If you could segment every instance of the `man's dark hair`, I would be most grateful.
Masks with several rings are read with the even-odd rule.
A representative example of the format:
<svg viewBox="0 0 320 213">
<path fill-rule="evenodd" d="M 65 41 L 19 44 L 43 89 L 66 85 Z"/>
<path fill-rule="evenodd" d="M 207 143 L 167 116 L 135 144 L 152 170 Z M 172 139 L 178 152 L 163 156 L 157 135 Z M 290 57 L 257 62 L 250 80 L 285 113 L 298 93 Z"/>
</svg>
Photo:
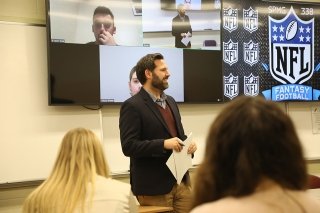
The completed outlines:
<svg viewBox="0 0 320 213">
<path fill-rule="evenodd" d="M 159 53 L 151 53 L 153 54 L 148 54 L 143 57 L 137 62 L 136 67 L 136 71 L 137 77 L 141 84 L 144 85 L 146 81 L 145 70 L 149 69 L 152 73 L 153 72 L 156 66 L 154 62 L 156 61 L 154 60 L 159 60 L 164 59 L 163 55 Z"/>
<path fill-rule="evenodd" d="M 114 19 L 114 16 L 111 10 L 108 8 L 104 6 L 98 6 L 94 11 L 93 16 L 98 15 L 96 14 L 109 15 L 113 18 L 111 19 Z"/>
</svg>

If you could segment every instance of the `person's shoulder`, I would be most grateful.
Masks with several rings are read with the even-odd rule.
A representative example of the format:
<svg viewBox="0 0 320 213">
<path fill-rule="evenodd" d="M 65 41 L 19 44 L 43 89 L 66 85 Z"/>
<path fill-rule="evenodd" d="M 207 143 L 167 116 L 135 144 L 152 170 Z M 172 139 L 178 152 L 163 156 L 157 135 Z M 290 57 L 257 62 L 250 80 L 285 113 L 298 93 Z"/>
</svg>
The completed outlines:
<svg viewBox="0 0 320 213">
<path fill-rule="evenodd" d="M 296 200 L 299 200 L 305 208 L 306 210 L 307 208 L 307 212 L 313 212 L 315 208 L 316 209 L 320 210 L 320 202 L 316 197 L 311 195 L 311 194 L 306 191 L 290 191 L 287 193 L 292 195 L 291 196 L 296 198 Z"/>
<path fill-rule="evenodd" d="M 173 96 L 166 94 L 167 98 L 174 100 L 175 100 Z"/>
<path fill-rule="evenodd" d="M 251 212 L 256 209 L 257 211 L 255 212 L 265 212 L 263 208 L 261 210 L 261 207 L 254 202 L 251 201 L 251 199 L 247 200 L 247 199 L 244 200 L 240 198 L 228 197 L 219 200 L 206 203 L 200 205 L 194 208 L 190 213 L 218 212 L 231 213 L 236 212 L 240 213 L 245 212 Z"/>
<path fill-rule="evenodd" d="M 143 99 L 141 95 L 141 94 L 138 93 L 134 95 L 125 100 L 123 104 L 125 105 L 126 104 L 132 104 L 141 102 L 141 99 Z"/>
<path fill-rule="evenodd" d="M 121 108 L 120 112 L 121 114 L 126 111 L 135 111 L 139 112 L 140 110 L 144 105 L 144 99 L 141 95 L 141 94 L 138 93 L 134 95 L 126 100 L 121 104 Z"/>
<path fill-rule="evenodd" d="M 133 204 L 131 204 L 132 195 L 131 188 L 130 184 L 122 182 L 108 178 L 100 176 L 96 176 L 96 181 L 94 187 L 94 191 L 93 189 L 94 194 L 91 205 L 92 205 L 90 212 L 123 212 L 121 213 L 129 212 Z M 91 195 L 92 191 L 88 190 L 88 195 Z"/>
<path fill-rule="evenodd" d="M 214 212 L 214 211 L 221 212 L 225 212 L 225 213 L 229 212 L 228 209 L 230 206 L 230 202 L 226 202 L 226 200 L 224 199 L 216 201 L 205 203 L 198 206 L 193 209 L 192 210 L 190 213 L 197 213 Z"/>
<path fill-rule="evenodd" d="M 111 188 L 116 189 L 116 191 L 127 191 L 129 192 L 131 188 L 130 184 L 116 180 L 111 178 L 107 178 L 102 176 L 97 176 L 96 183 L 100 188 L 101 189 L 106 188 L 110 189 Z"/>
<path fill-rule="evenodd" d="M 150 98 L 151 100 L 151 98 L 147 92 L 145 90 L 141 89 L 139 92 L 131 97 L 124 101 L 124 103 L 143 103 L 145 99 L 146 100 Z"/>
<path fill-rule="evenodd" d="M 176 101 L 173 96 L 169 95 L 166 94 L 167 100 L 171 102 L 176 103 Z"/>
<path fill-rule="evenodd" d="M 173 17 L 173 20 L 175 20 L 179 18 L 179 15 L 177 15 Z"/>
<path fill-rule="evenodd" d="M 91 45 L 96 45 L 95 41 L 90 41 L 92 42 L 85 43 Z"/>
</svg>

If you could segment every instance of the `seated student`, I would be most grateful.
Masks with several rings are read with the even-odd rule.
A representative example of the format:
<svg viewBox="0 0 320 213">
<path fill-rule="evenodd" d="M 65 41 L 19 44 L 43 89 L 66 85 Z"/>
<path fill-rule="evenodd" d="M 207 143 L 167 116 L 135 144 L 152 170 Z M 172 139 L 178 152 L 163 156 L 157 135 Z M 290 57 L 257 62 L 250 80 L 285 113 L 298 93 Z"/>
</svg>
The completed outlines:
<svg viewBox="0 0 320 213">
<path fill-rule="evenodd" d="M 221 112 L 210 127 L 206 143 L 204 158 L 196 172 L 192 213 L 213 212 L 234 213 L 248 212 L 271 213 L 277 212 L 304 213 L 315 213 L 320 211 L 320 202 L 316 200 L 305 191 L 307 182 L 306 166 L 302 148 L 292 121 L 274 102 L 268 101 L 260 97 L 253 98 L 243 96 L 231 101 Z"/>
<path fill-rule="evenodd" d="M 36 189 L 28 196 L 24 203 L 23 208 L 23 213 L 67 213 L 82 212 L 86 213 L 95 212 L 111 212 L 109 213 L 137 212 L 137 208 L 135 200 L 131 192 L 130 185 L 119 181 L 113 180 L 109 177 L 109 170 L 105 158 L 103 149 L 101 143 L 97 137 L 92 131 L 82 128 L 76 128 L 67 132 L 63 139 L 55 164 L 51 173 L 47 179 Z"/>
</svg>

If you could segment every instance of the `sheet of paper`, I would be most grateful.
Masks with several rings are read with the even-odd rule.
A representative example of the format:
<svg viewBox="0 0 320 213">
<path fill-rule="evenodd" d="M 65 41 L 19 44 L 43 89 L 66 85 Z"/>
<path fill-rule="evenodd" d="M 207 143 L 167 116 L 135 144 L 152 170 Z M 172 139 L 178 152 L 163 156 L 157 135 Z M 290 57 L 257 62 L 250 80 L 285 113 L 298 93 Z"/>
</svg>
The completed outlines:
<svg viewBox="0 0 320 213">
<path fill-rule="evenodd" d="M 184 142 L 183 140 L 183 143 L 185 146 L 184 146 L 181 152 L 179 152 L 173 151 L 172 155 L 171 155 L 166 163 L 168 167 L 176 179 L 178 184 L 180 184 L 183 178 L 183 177 L 188 170 L 188 169 L 192 167 L 192 161 L 191 154 L 187 154 L 188 146 L 189 148 L 191 141 L 192 143 L 192 131 Z"/>
<path fill-rule="evenodd" d="M 187 37 L 183 37 L 181 40 L 182 44 L 183 43 L 186 47 L 190 41 L 190 37 L 186 36 Z"/>
<path fill-rule="evenodd" d="M 312 130 L 313 134 L 320 134 L 320 107 L 313 107 L 311 108 L 312 122 Z"/>
</svg>

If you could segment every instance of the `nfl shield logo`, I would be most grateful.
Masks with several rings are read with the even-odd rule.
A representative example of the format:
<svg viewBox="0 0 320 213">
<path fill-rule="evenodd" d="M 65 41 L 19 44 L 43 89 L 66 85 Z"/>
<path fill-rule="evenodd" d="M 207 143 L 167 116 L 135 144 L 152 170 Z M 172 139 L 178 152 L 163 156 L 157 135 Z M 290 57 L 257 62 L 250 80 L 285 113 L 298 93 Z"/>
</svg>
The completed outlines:
<svg viewBox="0 0 320 213">
<path fill-rule="evenodd" d="M 223 9 L 223 28 L 229 31 L 230 33 L 238 28 L 238 10 L 236 9 L 229 8 L 227 9 Z"/>
<path fill-rule="evenodd" d="M 254 43 L 251 39 L 249 43 L 245 43 L 244 41 L 244 61 L 248 64 L 252 66 L 258 62 L 259 60 L 259 45 L 258 43 Z"/>
<path fill-rule="evenodd" d="M 253 10 L 251 7 L 247 10 L 243 9 L 243 21 L 244 29 L 250 32 L 251 33 L 257 30 L 258 28 L 258 11 Z"/>
<path fill-rule="evenodd" d="M 314 20 L 313 18 L 308 21 L 304 21 L 299 18 L 292 7 L 291 8 L 286 16 L 280 20 L 274 19 L 269 16 L 269 49 L 270 71 L 274 79 L 284 84 L 301 84 L 310 79 L 314 71 Z"/>
<path fill-rule="evenodd" d="M 238 42 L 236 43 L 232 42 L 231 38 L 228 43 L 224 42 L 223 43 L 223 58 L 224 62 L 229 64 L 230 66 L 237 62 L 238 60 Z"/>
<path fill-rule="evenodd" d="M 244 76 L 244 94 L 247 96 L 257 96 L 259 93 L 259 78 L 258 76 L 254 76 L 252 73 L 248 76 Z"/>
<path fill-rule="evenodd" d="M 231 72 L 226 78 L 224 75 L 224 95 L 229 98 L 232 99 L 237 96 L 238 96 L 239 92 L 238 76 L 233 76 Z"/>
</svg>

